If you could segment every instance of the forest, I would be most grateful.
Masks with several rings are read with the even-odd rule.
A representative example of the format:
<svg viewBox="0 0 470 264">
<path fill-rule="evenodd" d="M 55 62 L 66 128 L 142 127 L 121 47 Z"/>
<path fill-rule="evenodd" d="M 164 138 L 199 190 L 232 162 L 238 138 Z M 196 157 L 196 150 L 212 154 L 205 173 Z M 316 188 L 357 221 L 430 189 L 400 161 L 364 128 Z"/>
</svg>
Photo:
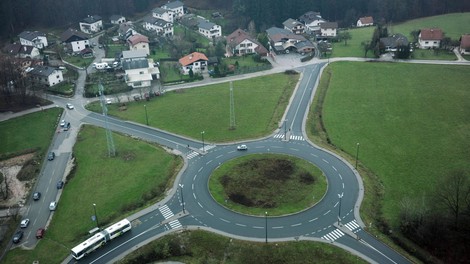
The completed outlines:
<svg viewBox="0 0 470 264">
<path fill-rule="evenodd" d="M 349 27 L 357 21 L 358 17 L 365 16 L 373 16 L 376 21 L 382 20 L 393 23 L 415 18 L 449 13 L 470 11 L 470 1 L 454 0 L 314 0 L 308 1 L 300 0 L 181 0 L 189 8 L 218 10 L 239 17 L 236 21 L 242 24 L 231 27 L 246 28 L 249 21 L 253 21 L 259 31 L 275 25 L 280 26 L 282 22 L 288 18 L 297 18 L 307 11 L 313 11 L 320 12 L 323 18 L 329 21 L 337 21 L 341 27 Z M 5 40 L 10 40 L 16 37 L 21 31 L 45 28 L 59 28 L 64 29 L 70 27 L 77 28 L 79 21 L 89 15 L 100 15 L 106 20 L 110 15 L 119 14 L 130 18 L 143 14 L 169 1 L 161 0 L 36 0 L 1 0 L 0 5 L 0 16 L 3 22 L 0 26 L 0 37 Z"/>
</svg>

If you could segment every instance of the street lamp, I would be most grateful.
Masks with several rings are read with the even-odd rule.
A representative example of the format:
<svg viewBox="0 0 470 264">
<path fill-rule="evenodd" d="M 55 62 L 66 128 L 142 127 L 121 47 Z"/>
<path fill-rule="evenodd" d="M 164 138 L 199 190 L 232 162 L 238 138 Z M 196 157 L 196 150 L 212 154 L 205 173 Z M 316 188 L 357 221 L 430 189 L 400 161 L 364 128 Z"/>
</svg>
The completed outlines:
<svg viewBox="0 0 470 264">
<path fill-rule="evenodd" d="M 144 105 L 146 118 L 146 125 L 148 126 L 149 125 L 148 118 L 147 109 L 146 105 Z"/>
<path fill-rule="evenodd" d="M 358 156 L 359 150 L 359 145 L 361 144 L 357 143 L 356 154 L 355 165 L 355 169 L 357 169 Z"/>
<path fill-rule="evenodd" d="M 267 221 L 267 217 L 268 213 L 266 211 L 265 213 L 265 243 L 268 243 L 268 230 Z"/>
<path fill-rule="evenodd" d="M 184 202 L 183 189 L 184 184 L 183 186 L 183 184 L 179 184 L 180 190 L 181 201 L 182 203 L 183 213 L 185 213 L 185 206 Z"/>
<path fill-rule="evenodd" d="M 97 204 L 93 203 L 94 213 L 96 223 L 98 230 L 99 228 L 99 224 L 97 215 L 96 210 L 96 205 Z"/>
<path fill-rule="evenodd" d="M 204 137 L 205 131 L 203 131 L 201 132 L 202 140 L 202 150 L 203 154 L 205 151 L 204 146 L 205 148 L 204 141 Z"/>
<path fill-rule="evenodd" d="M 340 194 L 338 194 L 339 200 L 339 204 L 338 219 L 338 225 L 340 225 L 341 221 L 341 204 L 342 198 L 344 194 L 342 193 Z"/>
</svg>

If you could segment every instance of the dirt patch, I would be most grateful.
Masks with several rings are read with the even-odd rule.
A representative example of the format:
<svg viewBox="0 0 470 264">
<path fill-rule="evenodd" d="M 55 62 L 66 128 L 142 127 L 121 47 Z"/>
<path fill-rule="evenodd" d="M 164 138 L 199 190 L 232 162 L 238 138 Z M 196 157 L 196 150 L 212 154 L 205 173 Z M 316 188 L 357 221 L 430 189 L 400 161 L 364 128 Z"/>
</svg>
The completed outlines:
<svg viewBox="0 0 470 264">
<path fill-rule="evenodd" d="M 22 206 L 25 202 L 29 190 L 30 182 L 28 181 L 22 181 L 18 180 L 17 176 L 24 164 L 30 160 L 34 157 L 34 153 L 30 153 L 12 158 L 4 161 L 0 161 L 0 172 L 4 175 L 3 180 L 0 184 L 0 208 L 4 208 L 13 206 L 18 205 Z"/>
</svg>

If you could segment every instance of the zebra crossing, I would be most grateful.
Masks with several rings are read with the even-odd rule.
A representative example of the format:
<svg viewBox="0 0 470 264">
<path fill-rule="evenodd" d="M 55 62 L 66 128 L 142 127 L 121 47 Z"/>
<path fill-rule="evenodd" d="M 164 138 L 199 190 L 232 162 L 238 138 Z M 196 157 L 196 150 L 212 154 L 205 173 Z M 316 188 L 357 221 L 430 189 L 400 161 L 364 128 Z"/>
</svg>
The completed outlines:
<svg viewBox="0 0 470 264">
<path fill-rule="evenodd" d="M 200 155 L 200 153 L 195 151 L 189 151 L 187 155 L 187 159 L 191 159 L 199 155 Z M 204 151 L 208 152 L 207 151 L 216 147 L 216 145 L 207 145 L 204 147 Z M 202 147 L 198 149 L 201 151 L 202 153 Z"/>
<path fill-rule="evenodd" d="M 172 218 L 170 217 L 174 216 L 173 212 L 172 212 L 167 205 L 163 205 L 163 206 L 159 208 L 159 210 L 162 214 L 165 219 Z M 178 219 L 174 220 L 173 220 L 168 223 L 170 227 L 170 229 L 174 229 L 182 227 L 182 226 Z"/>
<path fill-rule="evenodd" d="M 174 229 L 182 227 L 181 222 L 180 224 L 179 220 L 174 220 L 170 222 L 169 223 L 169 224 L 172 230 L 173 229 Z"/>
<path fill-rule="evenodd" d="M 342 230 L 336 229 L 321 237 L 323 239 L 328 240 L 333 242 L 346 234 L 341 231 Z"/>
<path fill-rule="evenodd" d="M 304 140 L 303 136 L 290 135 L 289 138 L 289 140 L 293 140 L 304 141 L 305 139 Z M 280 133 L 282 134 L 278 134 L 274 135 L 274 138 L 279 139 L 284 139 L 284 133 Z"/>
<path fill-rule="evenodd" d="M 359 225 L 356 221 L 357 220 L 354 220 L 344 225 L 345 226 L 351 231 L 355 233 L 359 231 L 360 226 Z"/>
</svg>

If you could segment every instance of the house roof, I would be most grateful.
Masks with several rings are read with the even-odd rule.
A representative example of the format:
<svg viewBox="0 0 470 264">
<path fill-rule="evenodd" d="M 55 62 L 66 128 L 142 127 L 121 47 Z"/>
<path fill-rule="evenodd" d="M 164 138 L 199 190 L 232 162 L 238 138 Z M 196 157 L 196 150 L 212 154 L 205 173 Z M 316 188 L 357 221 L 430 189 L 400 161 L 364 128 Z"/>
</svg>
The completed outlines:
<svg viewBox="0 0 470 264">
<path fill-rule="evenodd" d="M 287 28 L 291 29 L 295 27 L 295 26 L 302 25 L 302 26 L 304 25 L 300 22 L 294 19 L 290 18 L 288 19 L 287 20 L 283 22 L 283 25 Z"/>
<path fill-rule="evenodd" d="M 314 21 L 319 20 L 323 20 L 319 12 L 308 11 L 299 17 L 299 21 L 304 22 L 302 23 L 308 24 L 312 23 Z"/>
<path fill-rule="evenodd" d="M 466 35 L 462 35 L 460 39 L 460 47 L 464 49 L 466 49 L 470 48 L 470 34 L 464 34 Z"/>
<path fill-rule="evenodd" d="M 277 42 L 281 41 L 285 39 L 294 39 L 298 40 L 303 41 L 307 40 L 301 35 L 297 35 L 285 29 L 274 27 L 272 27 L 266 30 L 266 31 L 268 35 L 269 39 L 273 40 L 271 41 Z"/>
<path fill-rule="evenodd" d="M 336 22 L 324 22 L 320 24 L 320 28 L 323 29 L 337 29 L 338 27 L 338 23 Z"/>
<path fill-rule="evenodd" d="M 435 28 L 432 28 L 428 29 L 421 29 L 420 35 L 420 39 L 425 40 L 442 40 L 443 36 L 443 33 L 441 29 Z"/>
<path fill-rule="evenodd" d="M 121 35 L 123 35 L 131 29 L 135 28 L 134 27 L 132 23 L 133 22 L 127 21 L 129 22 L 122 23 L 119 25 L 118 32 Z"/>
<path fill-rule="evenodd" d="M 141 58 L 146 58 L 147 56 L 147 55 L 146 51 L 142 50 L 124 50 L 126 51 L 122 51 L 122 58 L 124 59 Z"/>
<path fill-rule="evenodd" d="M 366 16 L 368 17 L 363 17 L 359 18 L 359 21 L 363 24 L 373 24 L 374 22 L 373 17 L 371 16 Z"/>
<path fill-rule="evenodd" d="M 213 27 L 217 25 L 216 24 L 209 21 L 200 21 L 198 27 L 204 29 L 209 30 L 213 28 Z"/>
<path fill-rule="evenodd" d="M 153 8 L 152 12 L 158 14 L 163 15 L 165 13 L 172 12 L 170 11 L 169 10 L 158 7 L 154 9 Z"/>
<path fill-rule="evenodd" d="M 186 66 L 194 63 L 201 60 L 208 61 L 208 59 L 205 54 L 197 52 L 194 52 L 190 54 L 183 57 L 179 59 L 179 62 L 182 66 Z"/>
<path fill-rule="evenodd" d="M 43 33 L 38 31 L 32 31 L 34 32 L 28 31 L 23 31 L 17 36 L 20 38 L 25 39 L 31 41 L 32 41 L 38 37 L 44 37 L 47 36 Z"/>
<path fill-rule="evenodd" d="M 148 68 L 149 66 L 148 60 L 145 58 L 130 58 L 126 59 L 123 59 L 121 62 L 122 67 L 124 70 L 137 69 Z"/>
<path fill-rule="evenodd" d="M 409 43 L 407 38 L 403 35 L 398 33 L 388 37 L 380 38 L 380 42 L 386 47 L 395 48 L 399 46 L 407 46 Z"/>
<path fill-rule="evenodd" d="M 162 27 L 166 27 L 168 24 L 172 24 L 171 23 L 162 19 L 157 18 L 152 16 L 148 16 L 143 19 L 144 22 L 158 26 L 164 28 Z"/>
<path fill-rule="evenodd" d="M 140 34 L 136 34 L 128 38 L 128 43 L 133 46 L 139 43 L 145 42 L 143 43 L 149 43 L 149 41 L 148 37 Z"/>
<path fill-rule="evenodd" d="M 40 76 L 44 76 L 45 77 L 49 76 L 54 73 L 57 69 L 53 67 L 40 65 L 36 65 L 38 66 L 34 66 L 29 72 L 29 74 Z"/>
<path fill-rule="evenodd" d="M 295 44 L 295 46 L 299 52 L 300 51 L 306 49 L 314 49 L 314 46 L 312 42 L 308 40 L 304 40 L 306 41 L 301 41 Z"/>
<path fill-rule="evenodd" d="M 245 40 L 248 40 L 258 45 L 255 49 L 255 51 L 259 54 L 265 54 L 267 53 L 267 49 L 260 43 L 255 39 L 248 34 L 248 33 L 241 29 L 238 29 L 226 37 L 227 43 L 232 48 L 236 46 Z"/>
<path fill-rule="evenodd" d="M 170 2 L 162 6 L 163 7 L 169 9 L 175 9 L 181 7 L 185 6 L 184 5 L 181 1 L 172 1 L 174 2 Z"/>
<path fill-rule="evenodd" d="M 80 21 L 88 24 L 92 24 L 102 20 L 101 16 L 95 15 L 89 15 L 89 16 L 81 20 L 83 21 Z"/>
<path fill-rule="evenodd" d="M 73 38 L 74 40 L 72 41 L 82 40 L 86 40 L 88 39 L 88 35 L 80 31 L 73 29 L 69 28 L 64 32 L 62 33 L 60 38 L 62 42 L 67 42 L 71 39 Z"/>
<path fill-rule="evenodd" d="M 24 54 L 31 54 L 33 50 L 35 48 L 34 46 L 30 46 L 22 45 L 19 43 L 14 43 L 6 46 L 4 49 L 5 52 L 11 55 Z"/>
<path fill-rule="evenodd" d="M 111 15 L 109 19 L 111 20 L 109 21 L 115 21 L 120 20 L 118 19 L 125 17 L 121 15 Z"/>
</svg>

